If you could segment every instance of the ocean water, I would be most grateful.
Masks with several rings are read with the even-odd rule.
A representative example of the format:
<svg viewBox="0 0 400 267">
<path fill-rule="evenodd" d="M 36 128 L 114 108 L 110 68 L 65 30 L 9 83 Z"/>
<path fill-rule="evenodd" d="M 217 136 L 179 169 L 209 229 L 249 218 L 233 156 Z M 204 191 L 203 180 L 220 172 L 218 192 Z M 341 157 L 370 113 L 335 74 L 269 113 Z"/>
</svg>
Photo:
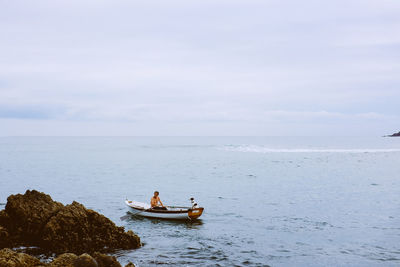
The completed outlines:
<svg viewBox="0 0 400 267">
<path fill-rule="evenodd" d="M 121 263 L 133 262 L 139 266 L 167 265 L 180 266 L 400 266 L 400 138 L 364 137 L 190 137 L 2 137 L 0 141 L 0 209 L 4 208 L 7 196 L 33 189 L 48 193 L 56 200 L 66 204 L 75 200 L 107 216 L 117 224 L 134 231 L 140 236 L 144 245 L 138 250 L 119 251 L 115 253 Z M 126 198 L 144 202 L 149 201 L 154 190 L 160 191 L 160 199 L 167 205 L 188 205 L 190 196 L 206 209 L 200 220 L 193 222 L 181 222 L 133 217 L 123 203 Z"/>
</svg>

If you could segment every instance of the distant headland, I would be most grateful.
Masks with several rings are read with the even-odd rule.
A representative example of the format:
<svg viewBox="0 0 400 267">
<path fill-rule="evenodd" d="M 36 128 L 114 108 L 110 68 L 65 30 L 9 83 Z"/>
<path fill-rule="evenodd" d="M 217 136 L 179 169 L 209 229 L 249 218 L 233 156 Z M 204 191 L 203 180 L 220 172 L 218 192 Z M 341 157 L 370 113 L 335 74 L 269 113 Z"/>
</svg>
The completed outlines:
<svg viewBox="0 0 400 267">
<path fill-rule="evenodd" d="M 386 137 L 400 137 L 400 131 L 391 135 L 387 135 Z"/>
</svg>

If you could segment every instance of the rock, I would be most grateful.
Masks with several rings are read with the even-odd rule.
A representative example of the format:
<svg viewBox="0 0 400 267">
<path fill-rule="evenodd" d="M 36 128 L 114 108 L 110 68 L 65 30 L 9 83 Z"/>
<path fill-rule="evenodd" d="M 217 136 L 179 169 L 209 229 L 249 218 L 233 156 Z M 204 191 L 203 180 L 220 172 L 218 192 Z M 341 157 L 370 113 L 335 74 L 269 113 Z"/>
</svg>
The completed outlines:
<svg viewBox="0 0 400 267">
<path fill-rule="evenodd" d="M 391 135 L 388 136 L 390 137 L 400 137 L 400 132 L 396 133 L 395 133 Z"/>
<path fill-rule="evenodd" d="M 5 211 L 6 210 L 1 210 L 0 213 L 0 249 L 3 248 L 10 248 L 14 246 L 13 238 L 9 233 L 8 227 L 10 224 L 10 219 L 8 215 Z"/>
<path fill-rule="evenodd" d="M 81 255 L 74 261 L 74 267 L 98 267 L 98 265 L 95 259 L 89 255 L 85 253 Z"/>
<path fill-rule="evenodd" d="M 8 221 L 3 224 L 8 228 L 9 232 L 18 238 L 22 239 L 23 243 L 36 245 L 40 243 L 42 226 L 43 227 L 47 221 L 63 207 L 63 204 L 53 201 L 50 196 L 34 190 L 30 191 L 28 190 L 24 195 L 18 194 L 9 196 L 6 205 L 5 210 Z"/>
<path fill-rule="evenodd" d="M 134 267 L 136 266 L 132 263 L 130 262 L 126 265 L 124 266 L 126 267 Z"/>
<path fill-rule="evenodd" d="M 50 263 L 49 264 L 48 266 L 51 267 L 74 267 L 74 263 L 78 256 L 72 253 L 65 253 L 60 255 Z"/>
<path fill-rule="evenodd" d="M 94 258 L 97 262 L 99 267 L 121 267 L 121 264 L 117 261 L 116 257 L 103 254 L 96 252 L 93 255 Z"/>
<path fill-rule="evenodd" d="M 131 231 L 125 232 L 123 227 L 118 227 L 110 220 L 104 216 L 92 210 L 87 209 L 76 201 L 62 209 L 47 222 L 43 229 L 42 236 L 42 246 L 57 253 L 68 251 L 76 253 L 81 253 L 86 252 L 91 253 L 97 251 L 107 251 L 114 248 L 123 249 L 128 249 L 140 247 L 140 238 Z"/>
<path fill-rule="evenodd" d="M 72 253 L 66 253 L 62 254 L 55 259 L 50 263 L 49 262 L 48 267 L 121 267 L 120 263 L 116 259 L 116 257 L 103 254 L 96 252 L 91 256 L 85 253 L 79 256 Z M 131 267 L 135 265 L 130 265 Z"/>
<path fill-rule="evenodd" d="M 18 253 L 10 249 L 6 248 L 1 250 L 0 251 L 0 267 L 67 267 L 121 267 L 120 263 L 116 259 L 114 256 L 110 256 L 96 252 L 91 256 L 85 253 L 79 256 L 72 253 L 65 253 L 60 255 L 51 262 L 47 264 L 41 262 L 36 258 L 24 253 Z M 125 266 L 131 267 L 136 267 L 131 263 Z"/>
<path fill-rule="evenodd" d="M 0 267 L 43 267 L 47 265 L 43 263 L 42 263 L 36 258 L 24 253 L 18 253 L 7 248 L 0 250 Z"/>
<path fill-rule="evenodd" d="M 11 247 L 12 243 L 10 239 L 9 233 L 8 233 L 7 229 L 1 226 L 0 227 L 0 248 L 2 248 Z"/>
<path fill-rule="evenodd" d="M 109 251 L 117 249 L 131 249 L 140 247 L 140 238 L 131 231 L 125 232 L 123 227 L 118 227 L 110 220 L 104 216 L 90 209 L 86 209 L 83 205 L 76 202 L 66 206 L 58 202 L 52 200 L 50 196 L 34 190 L 28 191 L 23 195 L 11 195 L 8 200 L 5 210 L 0 212 L 0 236 L 12 236 L 13 240 L 8 240 L 7 244 L 14 243 L 23 244 L 29 246 L 36 246 L 58 254 L 67 252 L 71 252 L 79 254 L 86 253 Z"/>
<path fill-rule="evenodd" d="M 0 226 L 3 226 L 7 228 L 11 225 L 9 225 L 10 223 L 10 219 L 8 215 L 5 210 L 1 210 L 0 213 Z"/>
</svg>

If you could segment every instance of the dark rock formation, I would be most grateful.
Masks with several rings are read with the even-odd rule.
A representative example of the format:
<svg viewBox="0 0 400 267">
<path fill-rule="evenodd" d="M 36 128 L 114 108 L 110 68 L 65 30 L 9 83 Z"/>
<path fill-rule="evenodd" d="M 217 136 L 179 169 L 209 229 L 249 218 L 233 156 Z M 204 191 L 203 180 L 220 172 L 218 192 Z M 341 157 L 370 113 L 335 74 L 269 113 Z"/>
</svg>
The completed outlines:
<svg viewBox="0 0 400 267">
<path fill-rule="evenodd" d="M 391 135 L 387 135 L 390 137 L 400 137 L 400 132 L 396 133 L 395 133 Z"/>
<path fill-rule="evenodd" d="M 82 205 L 74 201 L 73 203 L 64 207 L 56 214 L 50 218 L 43 228 L 42 235 L 42 247 L 58 252 L 63 252 L 70 251 L 77 253 L 100 251 L 106 251 L 113 248 L 126 249 L 137 248 L 140 244 L 140 239 L 132 231 L 124 232 L 124 227 L 117 227 L 114 223 L 104 216 L 92 210 L 88 210 Z"/>
<path fill-rule="evenodd" d="M 24 253 L 18 253 L 10 249 L 5 248 L 5 249 L 0 250 L 0 267 L 121 267 L 121 266 L 115 257 L 109 256 L 103 254 L 97 253 L 94 254 L 93 257 L 85 253 L 79 256 L 71 253 L 65 253 L 60 255 L 50 263 L 42 263 L 36 258 Z M 132 263 L 128 263 L 125 267 L 133 267 L 136 266 Z"/>
<path fill-rule="evenodd" d="M 94 258 L 97 262 L 98 263 L 98 267 L 121 267 L 120 263 L 117 261 L 116 257 L 112 256 L 105 255 L 97 252 L 96 251 L 93 255 Z"/>
<path fill-rule="evenodd" d="M 9 217 L 6 212 L 5 210 L 1 210 L 0 213 L 0 226 L 2 226 L 6 227 L 7 224 L 8 226 L 9 221 Z"/>
<path fill-rule="evenodd" d="M 91 256 L 87 254 L 83 254 L 78 257 L 77 255 L 70 253 L 66 253 L 59 256 L 50 263 L 49 263 L 48 267 L 121 267 L 120 263 L 116 259 L 115 257 L 106 255 L 96 252 Z M 131 263 L 126 266 L 132 267 L 136 266 Z"/>
<path fill-rule="evenodd" d="M 74 262 L 74 267 L 98 267 L 98 265 L 95 259 L 89 255 L 85 253 L 85 254 L 80 255 Z"/>
<path fill-rule="evenodd" d="M 64 205 L 58 202 L 53 201 L 50 196 L 36 191 L 35 190 L 31 191 L 28 190 L 24 195 L 20 194 L 8 196 L 7 203 L 5 209 L 5 215 L 3 215 L 2 223 L 15 238 L 16 242 L 20 241 L 20 243 L 30 245 L 39 245 L 41 242 L 41 236 L 42 228 L 50 218 L 64 207 Z"/>
<path fill-rule="evenodd" d="M 9 217 L 5 211 L 6 210 L 1 210 L 0 213 L 0 249 L 3 248 L 9 248 L 14 246 L 15 244 L 15 236 L 11 236 L 7 227 L 8 226 L 10 225 L 10 221 Z"/>
<path fill-rule="evenodd" d="M 78 256 L 72 253 L 65 253 L 60 255 L 50 263 L 49 262 L 49 267 L 74 267 L 74 263 Z"/>
<path fill-rule="evenodd" d="M 27 266 L 32 267 L 42 267 L 46 266 L 46 264 L 41 262 L 36 258 L 24 253 L 18 253 L 7 248 L 0 250 L 0 267 L 23 267 Z"/>
<path fill-rule="evenodd" d="M 118 227 L 110 220 L 104 216 L 92 210 L 86 208 L 82 205 L 76 202 L 66 206 L 58 202 L 52 200 L 50 196 L 33 190 L 28 191 L 23 195 L 19 194 L 8 197 L 5 210 L 0 212 L 0 236 L 5 238 L 0 242 L 0 248 L 5 247 L 11 247 L 10 244 L 15 245 L 37 246 L 50 252 L 59 253 L 71 252 L 79 254 L 84 253 L 92 253 L 96 251 L 102 252 L 117 249 L 131 249 L 140 247 L 140 238 L 131 231 L 125 232 L 123 227 Z"/>
<path fill-rule="evenodd" d="M 10 237 L 7 229 L 1 226 L 0 227 L 0 247 L 11 247 L 12 245 L 11 239 Z"/>
</svg>

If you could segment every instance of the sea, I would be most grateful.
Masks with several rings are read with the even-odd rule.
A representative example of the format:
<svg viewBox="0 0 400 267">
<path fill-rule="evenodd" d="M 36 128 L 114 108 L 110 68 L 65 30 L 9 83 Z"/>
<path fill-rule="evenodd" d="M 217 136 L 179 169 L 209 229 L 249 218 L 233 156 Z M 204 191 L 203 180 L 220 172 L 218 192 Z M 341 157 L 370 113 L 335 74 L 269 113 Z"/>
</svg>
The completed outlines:
<svg viewBox="0 0 400 267">
<path fill-rule="evenodd" d="M 378 137 L 0 137 L 0 209 L 4 208 L 8 196 L 34 189 L 50 194 L 54 200 L 67 204 L 75 200 L 103 214 L 127 230 L 132 230 L 140 236 L 143 246 L 139 249 L 118 251 L 114 253 L 122 264 L 132 262 L 138 266 L 391 266 L 400 266 L 400 138 Z M 189 206 L 191 196 L 205 209 L 199 220 L 184 222 L 142 218 L 131 214 L 124 203 L 125 199 L 148 202 L 156 189 L 164 205 Z"/>
</svg>

